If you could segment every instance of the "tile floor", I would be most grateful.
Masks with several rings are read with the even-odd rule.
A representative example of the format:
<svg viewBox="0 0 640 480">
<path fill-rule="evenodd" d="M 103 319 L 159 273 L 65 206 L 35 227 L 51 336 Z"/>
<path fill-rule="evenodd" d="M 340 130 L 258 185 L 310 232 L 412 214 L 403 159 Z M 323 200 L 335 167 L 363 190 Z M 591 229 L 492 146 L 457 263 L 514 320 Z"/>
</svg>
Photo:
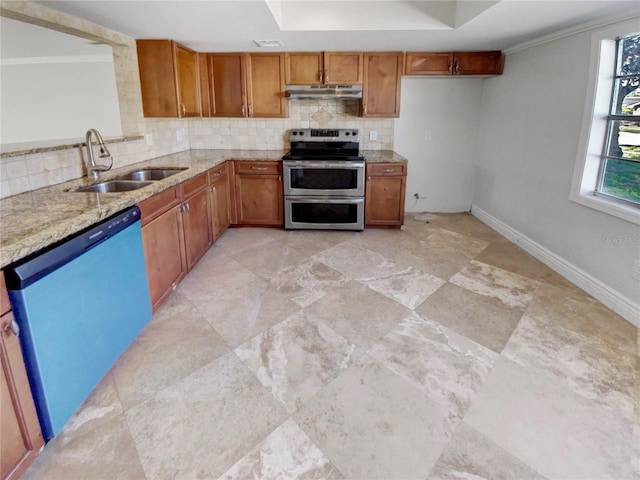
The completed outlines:
<svg viewBox="0 0 640 480">
<path fill-rule="evenodd" d="M 640 479 L 640 361 L 637 329 L 470 215 L 421 215 L 409 216 L 402 231 L 370 230 L 363 232 L 289 232 L 265 229 L 229 229 L 183 282 L 64 429 L 45 449 L 24 476 L 25 480 L 302 478 L 309 479 Z"/>
</svg>

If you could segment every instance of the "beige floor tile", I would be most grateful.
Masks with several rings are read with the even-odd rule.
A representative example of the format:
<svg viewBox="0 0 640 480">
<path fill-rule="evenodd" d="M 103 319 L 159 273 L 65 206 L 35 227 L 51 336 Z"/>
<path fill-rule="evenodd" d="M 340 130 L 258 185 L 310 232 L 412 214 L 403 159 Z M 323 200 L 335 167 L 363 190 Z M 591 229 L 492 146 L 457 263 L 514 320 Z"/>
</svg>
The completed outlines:
<svg viewBox="0 0 640 480">
<path fill-rule="evenodd" d="M 327 249 L 346 241 L 351 241 L 360 234 L 353 232 L 331 231 L 287 231 L 279 240 L 289 246 L 310 256 L 317 254 Z"/>
<path fill-rule="evenodd" d="M 289 267 L 294 267 L 311 255 L 289 245 L 283 242 L 273 242 L 267 246 L 252 247 L 242 251 L 234 256 L 234 259 L 245 268 L 264 279 L 271 279 L 276 272 Z"/>
<path fill-rule="evenodd" d="M 305 401 L 315 394 L 351 364 L 356 345 L 349 343 L 342 337 L 321 322 L 308 319 L 304 312 L 299 312 L 246 343 L 239 346 L 234 351 L 238 356 L 283 405 L 290 414 L 301 407 Z"/>
<path fill-rule="evenodd" d="M 479 294 L 450 283 L 445 283 L 421 304 L 415 308 L 416 313 L 420 314 L 423 318 L 433 320 L 498 353 L 502 351 L 522 316 L 522 312 L 519 308 L 508 307 L 499 299 Z"/>
<path fill-rule="evenodd" d="M 453 431 L 482 386 L 496 359 L 498 354 L 437 323 L 422 319 L 415 313 L 404 320 L 368 350 L 367 354 L 407 381 L 417 389 L 425 393 L 430 400 L 437 404 L 445 415 L 444 422 L 448 431 Z"/>
<path fill-rule="evenodd" d="M 378 363 L 365 355 L 326 387 L 293 416 L 294 420 L 307 432 L 312 440 L 348 479 L 425 479 L 445 446 L 451 433 L 446 431 L 442 423 L 443 412 L 422 393 Z"/>
<path fill-rule="evenodd" d="M 145 475 L 124 418 L 122 407 L 110 372 L 108 373 L 78 410 L 71 418 L 60 433 L 46 445 L 32 466 L 27 470 L 22 478 L 32 480 L 110 479 L 114 478 L 133 479 L 145 479 Z"/>
<path fill-rule="evenodd" d="M 556 274 L 551 269 L 531 255 L 515 244 L 505 239 L 506 240 L 494 242 L 475 257 L 475 260 L 501 268 L 535 280 L 544 281 L 548 278 L 553 278 Z"/>
<path fill-rule="evenodd" d="M 411 269 L 411 270 L 393 275 L 363 282 L 370 288 L 398 302 L 408 308 L 413 309 L 424 301 L 444 283 L 444 280 L 419 270 Z"/>
<path fill-rule="evenodd" d="M 154 318 L 118 360 L 112 370 L 113 376 L 124 408 L 128 409 L 151 397 L 160 390 L 178 381 L 222 355 L 229 352 L 229 348 L 218 334 L 196 309 L 191 308 L 177 313 L 172 317 Z"/>
<path fill-rule="evenodd" d="M 590 401 L 575 393 L 565 380 L 550 373 L 535 371 L 525 368 L 505 359 L 500 359 L 495 364 L 482 391 L 467 413 L 465 422 L 517 458 L 548 478 L 603 479 L 623 479 L 632 478 L 632 441 L 633 421 L 629 413 L 604 406 L 598 402 Z"/>
<path fill-rule="evenodd" d="M 207 301 L 199 302 L 198 309 L 229 346 L 233 348 L 247 341 L 287 318 L 300 310 L 300 306 L 292 301 L 289 296 L 279 291 L 261 278 L 224 295 L 220 295 Z M 237 301 L 240 297 L 243 301 Z"/>
<path fill-rule="evenodd" d="M 460 425 L 429 476 L 427 480 L 459 480 L 463 479 L 486 480 L 544 480 L 544 477 L 463 422 Z"/>
<path fill-rule="evenodd" d="M 217 478 L 230 468 L 251 449 L 260 442 L 286 419 L 286 413 L 243 364 L 232 352 L 216 360 L 126 412 L 126 417 L 143 466 L 148 478 L 165 479 Z"/>
<path fill-rule="evenodd" d="M 316 260 L 309 258 L 300 263 L 298 266 L 284 269 L 279 271 L 270 281 L 271 285 L 281 293 L 286 295 L 293 301 L 303 308 L 308 306 L 328 293 L 329 290 L 345 285 L 349 280 L 339 272 Z"/>
<path fill-rule="evenodd" d="M 413 214 L 409 215 L 411 223 L 408 224 L 409 228 L 438 228 L 481 239 L 491 242 L 503 239 L 503 237 L 488 226 L 470 214 L 466 213 L 460 214 Z"/>
<path fill-rule="evenodd" d="M 231 480 L 252 478 L 265 480 L 290 479 L 317 479 L 336 480 L 344 478 L 305 433 L 297 425 L 293 420 L 288 419 L 262 442 L 246 455 L 224 474 L 220 478 L 220 480 Z"/>
<path fill-rule="evenodd" d="M 230 256 L 236 255 L 245 250 L 260 247 L 268 248 L 281 234 L 280 230 L 267 228 L 229 228 L 215 243 L 212 248 L 215 253 L 219 255 Z"/>
<path fill-rule="evenodd" d="M 561 324 L 538 320 L 536 316 L 525 313 L 502 353 L 504 357 L 526 368 L 550 372 L 566 381 L 575 394 L 620 411 L 633 412 L 634 404 L 634 384 L 636 380 L 636 356 L 624 352 L 604 343 L 597 342 L 577 332 L 564 328 Z"/>
<path fill-rule="evenodd" d="M 452 277 L 449 281 L 457 285 L 482 295 L 498 298 L 508 307 L 518 308 L 524 311 L 533 298 L 533 296 L 540 285 L 539 281 L 533 280 L 511 272 L 476 261 L 471 261 L 465 268 Z"/>
<path fill-rule="evenodd" d="M 338 271 L 348 278 L 365 282 L 368 281 L 408 272 L 409 267 L 397 264 L 378 253 L 363 247 L 356 241 L 351 242 L 344 242 L 338 245 L 328 249 L 313 257 L 316 260 Z"/>
<path fill-rule="evenodd" d="M 527 311 L 529 315 L 535 317 L 537 322 L 543 325 L 560 325 L 565 328 L 575 331 L 590 339 L 595 343 L 606 343 L 617 349 L 633 355 L 638 353 L 638 329 L 633 325 L 590 296 L 575 287 L 570 288 L 543 284 L 536 294 Z"/>
<path fill-rule="evenodd" d="M 317 321 L 321 321 L 333 329 L 351 343 L 365 349 L 370 347 L 377 340 L 398 324 L 403 319 L 409 315 L 411 311 L 397 302 L 355 281 L 351 281 L 342 288 L 332 290 L 328 294 L 305 309 L 308 318 Z"/>
</svg>

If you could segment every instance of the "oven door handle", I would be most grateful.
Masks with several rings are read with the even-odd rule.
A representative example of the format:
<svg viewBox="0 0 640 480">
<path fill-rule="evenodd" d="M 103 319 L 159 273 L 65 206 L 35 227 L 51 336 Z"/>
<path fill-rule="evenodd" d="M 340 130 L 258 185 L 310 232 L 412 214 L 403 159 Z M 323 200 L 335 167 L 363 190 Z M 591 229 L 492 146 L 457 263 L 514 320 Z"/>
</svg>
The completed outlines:
<svg viewBox="0 0 640 480">
<path fill-rule="evenodd" d="M 364 168 L 366 162 L 362 161 L 320 161 L 316 162 L 312 161 L 285 161 L 284 166 L 289 167 L 323 168 L 356 168 L 360 167 Z"/>
<path fill-rule="evenodd" d="M 286 196 L 285 200 L 289 202 L 314 203 L 337 204 L 357 204 L 364 203 L 364 198 L 360 197 L 324 197 L 302 196 Z"/>
</svg>

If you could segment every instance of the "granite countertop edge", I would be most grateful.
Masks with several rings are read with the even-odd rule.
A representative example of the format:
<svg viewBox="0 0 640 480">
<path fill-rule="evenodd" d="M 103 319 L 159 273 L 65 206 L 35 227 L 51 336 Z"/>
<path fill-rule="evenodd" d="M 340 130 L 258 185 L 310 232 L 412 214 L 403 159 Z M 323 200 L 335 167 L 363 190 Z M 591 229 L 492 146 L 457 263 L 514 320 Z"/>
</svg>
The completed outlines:
<svg viewBox="0 0 640 480">
<path fill-rule="evenodd" d="M 135 170 L 153 168 L 186 168 L 181 172 L 135 191 L 105 194 L 89 192 L 83 193 L 73 191 L 94 182 L 86 177 L 5 198 L 0 200 L 0 269 L 87 228 L 115 214 L 173 186 L 179 184 L 228 160 L 279 161 L 285 152 L 281 150 L 200 150 L 194 149 L 167 155 L 122 167 L 103 174 L 100 181 L 106 181 Z M 361 151 L 368 162 L 407 162 L 405 158 L 390 150 L 380 151 Z"/>
</svg>

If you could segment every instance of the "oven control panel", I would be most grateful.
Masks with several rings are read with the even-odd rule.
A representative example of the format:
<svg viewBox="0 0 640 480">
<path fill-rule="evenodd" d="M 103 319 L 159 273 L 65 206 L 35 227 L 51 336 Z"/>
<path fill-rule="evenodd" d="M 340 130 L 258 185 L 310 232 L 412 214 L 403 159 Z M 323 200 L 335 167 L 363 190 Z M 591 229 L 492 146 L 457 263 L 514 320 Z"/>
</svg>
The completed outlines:
<svg viewBox="0 0 640 480">
<path fill-rule="evenodd" d="M 295 129 L 290 131 L 290 142 L 331 142 L 340 141 L 359 142 L 359 133 L 357 129 L 311 129 Z"/>
</svg>

